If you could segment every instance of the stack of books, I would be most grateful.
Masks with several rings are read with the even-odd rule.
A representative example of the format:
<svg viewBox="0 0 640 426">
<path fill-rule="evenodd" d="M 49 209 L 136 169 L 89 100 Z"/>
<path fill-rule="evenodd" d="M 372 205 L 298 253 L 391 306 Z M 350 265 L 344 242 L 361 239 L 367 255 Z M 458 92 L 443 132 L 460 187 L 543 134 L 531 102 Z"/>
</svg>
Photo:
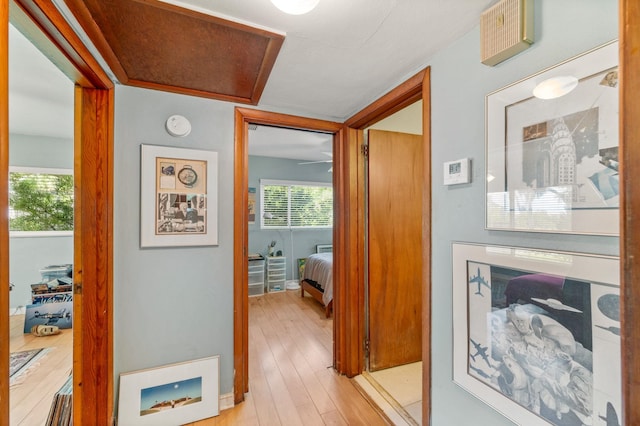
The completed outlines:
<svg viewBox="0 0 640 426">
<path fill-rule="evenodd" d="M 46 426 L 69 426 L 73 424 L 72 396 L 73 386 L 73 382 L 72 375 L 70 375 L 65 383 L 55 395 L 54 395 L 51 408 L 46 422 Z"/>
</svg>

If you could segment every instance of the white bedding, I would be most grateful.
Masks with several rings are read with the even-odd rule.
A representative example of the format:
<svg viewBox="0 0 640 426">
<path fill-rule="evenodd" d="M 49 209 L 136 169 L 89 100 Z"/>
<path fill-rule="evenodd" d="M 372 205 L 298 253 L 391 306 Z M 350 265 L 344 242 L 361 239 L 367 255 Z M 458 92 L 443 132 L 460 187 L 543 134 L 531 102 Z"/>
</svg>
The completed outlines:
<svg viewBox="0 0 640 426">
<path fill-rule="evenodd" d="M 333 298 L 333 253 L 317 253 L 309 256 L 306 261 L 304 269 L 303 278 L 312 280 L 319 284 L 323 290 L 323 302 L 326 307 Z"/>
</svg>

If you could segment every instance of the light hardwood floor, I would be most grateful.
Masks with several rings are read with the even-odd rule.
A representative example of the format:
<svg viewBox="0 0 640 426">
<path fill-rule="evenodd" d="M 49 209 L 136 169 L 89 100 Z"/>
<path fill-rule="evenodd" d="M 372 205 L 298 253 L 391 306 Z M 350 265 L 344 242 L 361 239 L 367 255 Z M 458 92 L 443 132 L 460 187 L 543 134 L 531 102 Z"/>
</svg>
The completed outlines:
<svg viewBox="0 0 640 426">
<path fill-rule="evenodd" d="M 249 344 L 250 352 L 249 391 L 244 402 L 231 409 L 222 411 L 220 416 L 193 423 L 189 426 L 254 425 L 266 426 L 277 425 L 383 425 L 388 424 L 359 392 L 349 378 L 336 374 L 332 367 L 332 319 L 325 318 L 323 307 L 309 296 L 301 299 L 299 291 L 288 291 L 249 298 Z"/>
<path fill-rule="evenodd" d="M 41 426 L 45 424 L 54 395 L 65 382 L 71 372 L 72 364 L 72 329 L 62 330 L 61 334 L 43 337 L 36 337 L 30 334 L 23 334 L 24 320 L 24 315 L 12 315 L 10 319 L 10 351 L 14 352 L 38 348 L 45 348 L 49 349 L 45 355 L 37 361 L 37 366 L 30 368 L 24 376 L 14 385 L 10 389 L 10 426 Z"/>
<path fill-rule="evenodd" d="M 249 298 L 249 344 L 250 352 L 249 391 L 244 402 L 231 409 L 223 410 L 219 416 L 190 424 L 190 426 L 254 425 L 259 426 L 300 425 L 384 425 L 388 423 L 360 393 L 349 378 L 336 374 L 332 367 L 332 319 L 327 319 L 322 306 L 309 296 L 301 299 L 299 291 L 288 291 Z M 27 375 L 25 382 L 11 388 L 11 426 L 44 426 L 54 393 L 64 384 L 72 366 L 72 332 L 68 329 L 58 336 L 36 337 L 22 333 L 24 316 L 11 316 L 11 350 L 16 351 L 40 347 L 54 348 L 40 360 L 40 366 Z"/>
</svg>

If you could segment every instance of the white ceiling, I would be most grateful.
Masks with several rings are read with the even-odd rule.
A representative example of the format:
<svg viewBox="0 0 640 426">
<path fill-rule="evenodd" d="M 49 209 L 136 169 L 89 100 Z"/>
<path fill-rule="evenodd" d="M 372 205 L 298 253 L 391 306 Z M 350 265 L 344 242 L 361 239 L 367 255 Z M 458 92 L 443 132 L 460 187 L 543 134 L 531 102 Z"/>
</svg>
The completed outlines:
<svg viewBox="0 0 640 426">
<path fill-rule="evenodd" d="M 479 14 L 497 0 L 321 0 L 318 6 L 306 15 L 287 15 L 275 8 L 269 0 L 163 0 L 163 1 L 286 34 L 284 43 L 267 83 L 258 108 L 293 111 L 296 115 L 307 116 L 342 122 L 397 85 L 427 66 L 430 57 L 479 24 Z M 73 133 L 73 85 L 42 55 L 13 29 L 10 33 L 10 131 L 15 133 L 38 134 L 71 138 Z M 327 142 L 327 135 L 309 134 L 309 146 L 319 146 L 314 155 L 293 154 L 299 144 L 275 129 L 261 129 L 251 133 L 251 151 L 262 135 L 278 138 L 261 143 L 269 145 L 259 155 L 286 156 L 286 158 L 326 159 Z M 276 153 L 275 142 L 281 142 L 283 154 Z"/>
<path fill-rule="evenodd" d="M 9 30 L 9 132 L 13 133 L 61 138 L 73 138 L 73 110 L 74 84 L 46 57 L 37 49 L 14 27 L 10 25 Z"/>
</svg>

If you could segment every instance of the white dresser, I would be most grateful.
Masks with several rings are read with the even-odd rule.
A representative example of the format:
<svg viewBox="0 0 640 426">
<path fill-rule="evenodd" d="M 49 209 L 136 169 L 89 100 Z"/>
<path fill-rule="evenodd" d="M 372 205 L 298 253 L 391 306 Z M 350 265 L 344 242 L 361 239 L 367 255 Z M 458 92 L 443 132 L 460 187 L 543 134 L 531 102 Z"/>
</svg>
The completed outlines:
<svg viewBox="0 0 640 426">
<path fill-rule="evenodd" d="M 264 276 L 265 276 L 265 259 L 249 259 L 248 264 L 248 296 L 256 296 L 264 294 L 265 282 Z"/>
<path fill-rule="evenodd" d="M 273 292 L 282 291 L 286 290 L 286 257 L 282 256 L 277 256 L 275 257 L 266 257 L 266 270 L 267 292 Z"/>
</svg>

